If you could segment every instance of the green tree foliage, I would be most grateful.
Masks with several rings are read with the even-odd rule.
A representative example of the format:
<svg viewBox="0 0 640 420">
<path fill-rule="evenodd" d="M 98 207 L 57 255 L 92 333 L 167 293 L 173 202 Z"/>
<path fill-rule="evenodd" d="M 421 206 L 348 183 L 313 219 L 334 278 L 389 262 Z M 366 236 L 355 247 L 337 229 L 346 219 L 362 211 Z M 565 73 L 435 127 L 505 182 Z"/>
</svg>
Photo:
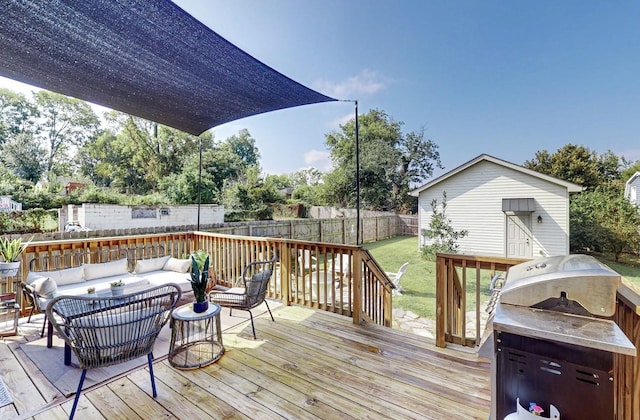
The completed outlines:
<svg viewBox="0 0 640 420">
<path fill-rule="evenodd" d="M 567 144 L 552 155 L 545 150 L 537 152 L 534 159 L 525 162 L 525 167 L 565 180 L 581 185 L 586 188 L 584 192 L 572 195 L 570 202 L 570 246 L 572 250 L 594 250 L 613 254 L 616 260 L 625 252 L 638 252 L 640 221 L 638 210 L 623 197 L 624 182 L 640 167 L 638 161 L 633 165 L 623 157 L 618 156 L 609 150 L 600 155 L 583 146 Z"/>
<path fill-rule="evenodd" d="M 250 166 L 241 178 L 231 183 L 225 188 L 223 198 L 223 203 L 225 207 L 225 220 L 229 221 L 242 220 L 261 220 L 272 219 L 273 215 L 273 211 L 269 204 L 276 203 L 284 201 L 282 196 L 277 190 L 275 184 L 266 183 L 264 179 L 260 176 L 259 168 L 255 166 Z"/>
<path fill-rule="evenodd" d="M 223 151 L 228 152 L 236 156 L 240 159 L 240 165 L 243 169 L 252 166 L 259 166 L 260 154 L 255 142 L 247 129 L 241 129 L 237 135 L 233 135 L 225 140 L 220 146 Z"/>
<path fill-rule="evenodd" d="M 374 109 L 359 118 L 361 206 L 373 210 L 388 210 L 403 211 L 414 210 L 416 206 L 416 198 L 406 196 L 411 185 L 423 181 L 433 174 L 434 167 L 441 167 L 440 159 L 436 144 L 431 140 L 425 139 L 424 130 L 403 134 L 401 130 L 403 123 L 392 120 L 384 111 Z M 340 126 L 340 131 L 326 135 L 326 144 L 330 152 L 335 169 L 325 177 L 325 183 L 332 187 L 327 189 L 327 200 L 330 204 L 346 207 L 353 207 L 356 201 L 355 156 L 355 119 Z"/>
<path fill-rule="evenodd" d="M 567 144 L 551 155 L 547 150 L 537 151 L 534 159 L 525 161 L 524 167 L 564 180 L 580 185 L 590 190 L 594 189 L 598 186 L 619 180 L 622 172 L 628 163 L 625 159 L 619 157 L 610 151 L 600 155 L 586 147 L 581 145 Z"/>
<path fill-rule="evenodd" d="M 23 95 L 0 87 L 0 146 L 9 139 L 21 133 L 27 132 L 34 133 L 35 129 L 34 120 L 38 115 L 38 109 Z"/>
<path fill-rule="evenodd" d="M 48 155 L 45 162 L 47 172 L 52 172 L 57 175 L 72 174 L 76 168 L 76 162 L 71 154 L 74 149 L 81 147 L 88 141 L 94 137 L 100 124 L 98 118 L 86 102 L 47 91 L 40 91 L 35 94 L 35 102 L 40 112 L 39 123 L 41 130 L 40 134 L 42 140 L 47 146 Z"/>
<path fill-rule="evenodd" d="M 431 241 L 431 245 L 424 245 L 421 250 L 423 257 L 429 260 L 435 260 L 437 252 L 457 253 L 458 247 L 457 240 L 468 236 L 468 230 L 456 231 L 453 227 L 450 220 L 446 215 L 447 198 L 446 191 L 443 191 L 441 206 L 441 210 L 439 210 L 437 200 L 434 198 L 431 203 L 432 214 L 428 229 L 422 229 L 422 236 Z"/>
<path fill-rule="evenodd" d="M 570 243 L 573 250 L 593 250 L 612 253 L 617 261 L 624 252 L 630 252 L 637 253 L 640 245 L 640 215 L 637 207 L 624 198 L 617 187 L 606 186 L 600 186 L 591 191 L 587 191 L 576 195 L 572 198 L 570 207 L 571 227 Z"/>
<path fill-rule="evenodd" d="M 99 186 L 110 186 L 123 193 L 136 194 L 145 194 L 159 189 L 163 178 L 181 173 L 184 163 L 197 158 L 200 138 L 138 118 L 115 112 L 107 115 L 109 129 L 103 132 L 96 140 L 86 144 L 80 153 L 82 163 L 81 172 Z M 210 133 L 205 133 L 201 136 L 204 148 L 211 147 L 212 137 Z"/>
<path fill-rule="evenodd" d="M 45 166 L 46 152 L 31 132 L 25 131 L 11 136 L 4 142 L 0 148 L 2 152 L 2 161 L 6 167 L 12 171 L 16 176 L 35 184 L 40 180 L 45 170 Z"/>
</svg>

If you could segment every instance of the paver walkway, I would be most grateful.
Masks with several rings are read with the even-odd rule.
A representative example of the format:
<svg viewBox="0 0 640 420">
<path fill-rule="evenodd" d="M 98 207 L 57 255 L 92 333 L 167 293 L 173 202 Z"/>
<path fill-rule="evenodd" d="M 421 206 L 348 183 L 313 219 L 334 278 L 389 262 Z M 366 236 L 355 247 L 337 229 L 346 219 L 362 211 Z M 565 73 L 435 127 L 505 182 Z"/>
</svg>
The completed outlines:
<svg viewBox="0 0 640 420">
<path fill-rule="evenodd" d="M 413 312 L 399 308 L 393 308 L 393 328 L 399 329 L 405 331 L 421 336 L 435 339 L 435 319 L 421 317 Z M 470 334 L 474 334 L 475 326 L 475 311 L 469 311 L 466 316 L 467 322 L 467 330 Z M 481 331 L 484 330 L 488 316 L 485 311 L 481 311 Z"/>
</svg>

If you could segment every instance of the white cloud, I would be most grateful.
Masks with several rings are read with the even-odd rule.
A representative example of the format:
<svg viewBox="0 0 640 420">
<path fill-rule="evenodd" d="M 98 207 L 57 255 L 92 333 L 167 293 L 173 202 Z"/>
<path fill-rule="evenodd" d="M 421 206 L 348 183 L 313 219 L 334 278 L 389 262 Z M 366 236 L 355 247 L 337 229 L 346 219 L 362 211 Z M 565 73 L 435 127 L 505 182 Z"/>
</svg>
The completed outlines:
<svg viewBox="0 0 640 420">
<path fill-rule="evenodd" d="M 312 85 L 317 90 L 337 99 L 351 99 L 358 98 L 363 95 L 371 95 L 385 89 L 392 81 L 373 71 L 366 69 L 355 76 L 349 78 L 342 82 L 333 82 L 322 80 L 317 81 Z"/>
<path fill-rule="evenodd" d="M 335 130 L 339 130 L 340 126 L 345 124 L 351 120 L 355 118 L 355 114 L 356 113 L 353 112 L 346 114 L 331 121 L 331 128 Z"/>
<path fill-rule="evenodd" d="M 332 164 L 329 152 L 325 150 L 324 151 L 312 149 L 304 153 L 303 159 L 307 167 L 312 167 L 324 172 L 326 172 L 332 169 Z"/>
</svg>

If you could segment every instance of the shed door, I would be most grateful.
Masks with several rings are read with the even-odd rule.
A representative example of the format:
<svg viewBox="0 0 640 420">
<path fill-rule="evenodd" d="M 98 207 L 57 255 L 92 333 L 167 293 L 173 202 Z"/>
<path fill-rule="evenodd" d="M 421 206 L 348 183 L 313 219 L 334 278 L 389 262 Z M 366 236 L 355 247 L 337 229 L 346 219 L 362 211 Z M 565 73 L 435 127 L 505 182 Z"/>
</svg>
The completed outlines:
<svg viewBox="0 0 640 420">
<path fill-rule="evenodd" d="M 530 214 L 507 215 L 507 258 L 528 258 L 532 257 L 532 248 L 530 230 L 531 218 Z"/>
</svg>

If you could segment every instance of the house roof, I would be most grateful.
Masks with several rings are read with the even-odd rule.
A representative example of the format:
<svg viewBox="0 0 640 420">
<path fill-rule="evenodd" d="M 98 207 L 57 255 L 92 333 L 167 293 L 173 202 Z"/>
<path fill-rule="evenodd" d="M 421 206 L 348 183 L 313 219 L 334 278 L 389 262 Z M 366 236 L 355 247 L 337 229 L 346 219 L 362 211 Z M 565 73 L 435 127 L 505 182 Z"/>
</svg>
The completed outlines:
<svg viewBox="0 0 640 420">
<path fill-rule="evenodd" d="M 2 2 L 2 18 L 0 24 L 0 75 L 45 89 L 91 102 L 166 125 L 196 135 L 223 123 L 261 113 L 297 106 L 336 100 L 306 87 L 271 68 L 238 48 L 194 18 L 169 0 L 10 0 Z"/>
<path fill-rule="evenodd" d="M 436 185 L 483 161 L 490 162 L 522 173 L 552 183 L 565 187 L 571 193 L 583 191 L 583 187 L 579 185 L 553 177 L 535 171 L 486 154 L 482 154 L 435 179 L 412 191 L 408 194 L 418 197 L 419 193 Z"/>
</svg>

